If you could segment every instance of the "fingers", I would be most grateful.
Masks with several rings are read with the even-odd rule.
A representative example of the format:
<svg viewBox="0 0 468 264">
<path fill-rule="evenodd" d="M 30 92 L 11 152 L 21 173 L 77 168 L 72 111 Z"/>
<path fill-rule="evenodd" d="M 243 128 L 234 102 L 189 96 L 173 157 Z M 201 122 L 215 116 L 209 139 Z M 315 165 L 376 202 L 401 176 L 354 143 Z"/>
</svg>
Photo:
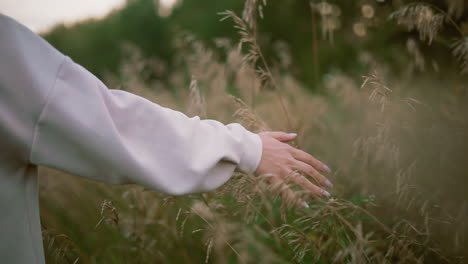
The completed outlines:
<svg viewBox="0 0 468 264">
<path fill-rule="evenodd" d="M 269 143 L 264 145 L 270 148 L 263 152 L 269 154 L 266 159 L 262 156 L 264 162 L 260 164 L 262 169 L 260 173 L 270 173 L 281 177 L 274 177 L 271 183 L 283 185 L 281 188 L 282 196 L 289 200 L 298 201 L 295 197 L 295 193 L 284 184 L 285 181 L 290 181 L 309 192 L 313 195 L 319 197 L 327 197 L 331 196 L 328 192 L 317 186 L 323 186 L 332 187 L 331 182 L 320 172 L 331 172 L 330 168 L 306 152 L 295 148 L 285 143 L 294 139 L 298 136 L 294 133 L 287 133 L 279 131 L 260 132 L 263 141 Z M 313 178 L 318 185 L 315 185 L 300 173 L 302 172 Z M 301 204 L 305 207 L 302 203 L 301 199 Z"/>
<path fill-rule="evenodd" d="M 319 173 L 315 168 L 308 164 L 304 162 L 297 160 L 296 159 L 294 167 L 303 172 L 311 177 L 319 184 L 323 186 L 332 187 L 333 187 L 332 183 L 324 176 Z"/>
<path fill-rule="evenodd" d="M 294 148 L 292 151 L 293 157 L 298 160 L 308 164 L 314 167 L 316 170 L 324 172 L 331 172 L 331 169 L 326 165 L 320 161 L 318 160 L 308 153 L 304 151 Z"/>
<path fill-rule="evenodd" d="M 293 172 L 289 173 L 287 179 L 307 190 L 311 192 L 314 195 L 318 197 L 329 197 L 330 195 L 328 192 L 324 190 L 313 184 L 303 176 L 299 173 L 296 171 L 291 171 Z"/>
<path fill-rule="evenodd" d="M 297 136 L 297 134 L 295 133 L 289 133 L 281 132 L 275 131 L 277 132 L 266 132 L 268 135 L 282 142 L 288 142 L 294 140 Z"/>
<path fill-rule="evenodd" d="M 292 202 L 298 207 L 305 208 L 309 208 L 309 205 L 302 199 L 296 197 L 296 195 L 293 190 L 290 189 L 282 179 L 276 176 L 270 178 L 270 182 L 273 186 L 277 187 L 278 191 L 285 201 Z"/>
</svg>

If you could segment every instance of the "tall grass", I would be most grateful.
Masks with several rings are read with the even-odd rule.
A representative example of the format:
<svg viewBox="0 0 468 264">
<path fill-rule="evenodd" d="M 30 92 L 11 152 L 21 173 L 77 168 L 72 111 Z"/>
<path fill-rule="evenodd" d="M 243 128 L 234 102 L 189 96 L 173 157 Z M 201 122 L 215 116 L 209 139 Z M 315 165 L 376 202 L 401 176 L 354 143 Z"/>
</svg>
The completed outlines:
<svg viewBox="0 0 468 264">
<path fill-rule="evenodd" d="M 468 98 L 466 85 L 445 80 L 437 81 L 428 77 L 415 79 L 410 75 L 397 76 L 386 69 L 385 65 L 370 57 L 368 63 L 372 71 L 361 78 L 340 73 L 330 73 L 325 77 L 323 95 L 309 93 L 289 72 L 282 72 L 268 65 L 261 52 L 255 31 L 260 6 L 267 3 L 248 0 L 243 16 L 225 12 L 238 26 L 248 49 L 240 49 L 228 39 L 215 40 L 224 57 L 188 34 L 182 35 L 176 44 L 179 50 L 178 70 L 171 73 L 169 85 L 148 79 L 148 73 L 165 71 L 163 64 L 151 58 L 144 58 L 135 46 L 126 43 L 127 61 L 122 65 L 119 76 L 108 76 L 106 83 L 141 95 L 155 102 L 187 113 L 226 122 L 240 122 L 253 131 L 282 130 L 299 133 L 298 140 L 293 143 L 333 166 L 333 174 L 329 176 L 335 185 L 331 199 L 316 200 L 297 188 L 297 196 L 309 202 L 310 208 L 296 208 L 294 199 L 282 198 L 283 185 L 271 185 L 267 176 L 254 176 L 236 172 L 228 183 L 213 192 L 179 197 L 168 196 L 136 186 L 117 186 L 88 181 L 47 169 L 41 171 L 41 215 L 48 263 L 458 263 L 465 262 L 468 234 L 468 200 L 465 191 L 467 171 Z M 420 37 L 430 41 L 437 36 L 424 34 Z"/>
</svg>

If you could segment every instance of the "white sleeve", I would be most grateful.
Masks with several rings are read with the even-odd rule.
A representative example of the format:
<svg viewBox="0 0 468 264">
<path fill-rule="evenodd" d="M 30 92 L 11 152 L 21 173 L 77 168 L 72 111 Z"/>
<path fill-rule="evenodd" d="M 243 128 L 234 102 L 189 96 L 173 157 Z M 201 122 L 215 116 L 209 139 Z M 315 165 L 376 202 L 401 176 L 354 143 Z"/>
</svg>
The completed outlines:
<svg viewBox="0 0 468 264">
<path fill-rule="evenodd" d="M 238 123 L 226 125 L 214 120 L 201 120 L 197 117 L 189 118 L 183 113 L 166 108 L 130 93 L 118 90 L 110 90 L 93 75 L 67 57 L 62 64 L 35 128 L 30 159 L 32 163 L 56 168 L 74 174 L 111 183 L 135 183 L 170 194 L 177 195 L 211 190 L 220 186 L 229 179 L 236 167 L 245 172 L 254 172 L 260 161 L 262 153 L 262 144 L 259 136 L 247 130 Z"/>
</svg>

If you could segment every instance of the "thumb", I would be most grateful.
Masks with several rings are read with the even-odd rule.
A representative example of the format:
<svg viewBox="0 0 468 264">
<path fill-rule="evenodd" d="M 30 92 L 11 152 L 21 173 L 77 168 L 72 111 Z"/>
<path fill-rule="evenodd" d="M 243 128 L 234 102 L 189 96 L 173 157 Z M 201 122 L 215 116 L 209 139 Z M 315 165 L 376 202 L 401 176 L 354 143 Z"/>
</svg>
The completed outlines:
<svg viewBox="0 0 468 264">
<path fill-rule="evenodd" d="M 268 132 L 269 135 L 274 138 L 280 141 L 285 142 L 291 141 L 295 139 L 297 136 L 297 134 L 295 133 L 276 132 L 275 132 Z"/>
</svg>

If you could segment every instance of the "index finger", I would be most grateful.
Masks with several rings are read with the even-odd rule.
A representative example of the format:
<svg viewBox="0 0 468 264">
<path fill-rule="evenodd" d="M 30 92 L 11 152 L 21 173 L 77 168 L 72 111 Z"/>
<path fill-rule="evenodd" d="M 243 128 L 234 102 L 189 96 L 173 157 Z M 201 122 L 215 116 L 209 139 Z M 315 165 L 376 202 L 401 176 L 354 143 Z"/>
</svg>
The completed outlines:
<svg viewBox="0 0 468 264">
<path fill-rule="evenodd" d="M 308 153 L 299 149 L 294 148 L 292 152 L 294 158 L 301 161 L 306 163 L 312 166 L 318 170 L 324 172 L 331 172 L 331 170 L 327 165 L 322 162 L 318 160 Z"/>
<path fill-rule="evenodd" d="M 302 188 L 308 191 L 313 195 L 319 197 L 330 197 L 330 194 L 326 191 L 312 183 L 307 179 L 299 173 L 296 171 L 292 171 L 287 175 L 285 180 L 291 181 Z"/>
</svg>

